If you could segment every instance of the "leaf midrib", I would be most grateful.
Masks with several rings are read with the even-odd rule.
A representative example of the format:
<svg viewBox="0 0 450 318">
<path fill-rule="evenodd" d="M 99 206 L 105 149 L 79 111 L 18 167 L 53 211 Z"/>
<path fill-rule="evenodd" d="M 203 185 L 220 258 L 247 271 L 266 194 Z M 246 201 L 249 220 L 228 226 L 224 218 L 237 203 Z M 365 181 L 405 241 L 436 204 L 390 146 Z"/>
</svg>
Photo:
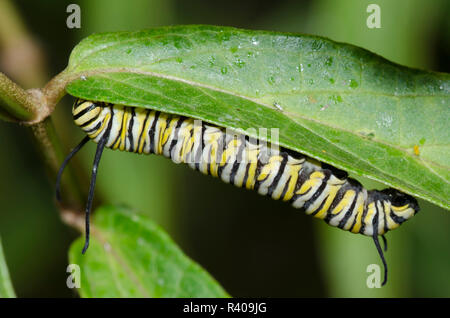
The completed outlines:
<svg viewBox="0 0 450 318">
<path fill-rule="evenodd" d="M 290 91 L 277 91 L 276 95 L 284 95 L 299 94 L 297 93 L 306 94 L 324 93 L 331 94 L 335 94 L 337 93 L 350 95 L 356 93 L 366 95 L 387 97 L 396 99 L 403 98 L 425 98 L 448 97 L 446 96 L 436 95 L 431 93 L 427 94 L 410 93 L 406 94 L 401 92 L 397 93 L 385 93 L 378 91 L 364 90 L 360 87 L 346 90 L 343 88 L 333 90 L 329 89 L 306 89 L 302 88 L 296 91 L 288 90 Z M 183 82 L 184 79 L 170 75 L 148 71 L 140 70 L 136 68 L 119 67 L 109 68 L 92 68 L 88 67 L 87 70 L 77 71 L 80 72 L 92 72 L 88 69 L 101 71 L 108 70 L 127 69 L 130 73 L 151 74 L 160 74 L 169 78 L 173 76 L 173 78 Z M 103 48 L 95 51 L 83 58 L 74 66 L 70 66 L 70 70 L 76 70 L 82 65 L 84 60 L 89 58 L 93 54 L 105 49 L 107 48 Z M 142 67 L 147 67 L 161 63 L 163 61 L 173 60 L 177 57 L 167 57 L 169 58 L 160 59 L 148 64 L 141 64 Z M 197 82 L 198 84 L 208 88 L 214 89 L 226 93 L 230 93 L 227 90 L 213 86 Z M 322 53 L 327 56 L 334 55 L 332 56 L 353 60 L 361 64 L 361 62 L 350 57 L 328 53 Z M 236 93 L 232 94 L 251 100 L 257 100 L 247 96 Z M 260 97 L 272 96 L 270 97 L 276 96 L 269 92 Z M 208 52 L 216 51 L 217 50 L 211 49 Z M 270 48 L 266 48 L 263 50 L 270 50 Z M 218 48 L 217 52 L 221 52 Z M 189 55 L 189 53 L 185 53 L 185 55 Z M 188 79 L 184 81 L 190 82 Z M 360 79 L 361 84 L 362 86 L 362 81 Z"/>
<path fill-rule="evenodd" d="M 71 75 L 74 79 L 78 78 L 82 75 L 89 76 L 93 75 L 106 78 L 112 81 L 123 83 L 119 80 L 108 77 L 108 74 L 121 73 L 127 73 L 145 75 L 152 77 L 165 79 L 183 83 L 201 90 L 203 88 L 244 99 L 273 111 L 280 112 L 279 109 L 272 105 L 264 103 L 259 100 L 243 95 L 206 84 L 189 80 L 166 74 L 140 70 L 135 68 L 119 67 L 117 68 L 100 68 L 85 72 L 76 73 Z M 311 118 L 306 118 L 298 114 L 294 114 L 283 109 L 282 114 L 290 115 L 307 122 L 313 122 L 320 125 L 351 134 L 358 137 L 354 132 L 346 130 L 341 127 L 336 127 Z M 369 162 L 360 158 L 353 153 L 346 149 L 334 144 L 339 149 L 355 158 L 365 163 L 373 169 L 382 173 L 387 177 L 393 179 L 397 179 L 397 177 L 375 166 Z M 385 146 L 393 148 L 403 153 L 407 157 L 415 161 L 419 160 L 402 148 L 374 138 L 370 140 Z M 394 187 L 399 186 L 399 184 L 392 183 L 369 175 L 356 168 L 350 169 L 341 165 L 341 168 L 349 169 L 361 175 Z M 332 143 L 331 141 L 313 131 L 307 127 L 287 116 L 284 117 L 307 130 L 328 143 Z M 302 150 L 303 153 L 311 157 L 326 161 L 327 159 L 315 154 Z M 437 176 L 447 184 L 450 184 L 450 182 L 444 179 L 437 173 L 427 165 L 427 168 L 432 174 Z M 420 158 L 423 162 L 427 162 L 430 166 L 442 167 L 437 163 Z M 425 191 L 422 187 L 418 187 L 409 183 L 405 183 L 411 188 L 418 189 Z M 144 89 L 127 83 L 125 84 L 140 90 Z M 433 196 L 428 195 L 431 197 L 426 197 L 422 195 L 417 195 L 428 200 Z M 404 95 L 397 96 L 388 94 L 385 96 L 400 97 Z M 209 95 L 210 97 L 215 99 L 213 96 Z M 433 97 L 425 95 L 424 97 Z M 444 166 L 443 169 L 449 169 Z"/>
<path fill-rule="evenodd" d="M 136 284 L 142 295 L 146 297 L 150 297 L 144 285 L 142 285 L 139 279 L 132 269 L 125 260 L 115 248 L 114 244 L 112 244 L 110 240 L 107 239 L 108 235 L 108 231 L 104 231 L 104 236 L 102 232 L 97 226 L 92 226 L 91 233 L 100 241 L 103 247 L 105 244 L 109 244 L 110 248 L 109 254 L 111 255 L 129 276 L 132 281 Z M 121 293 L 123 291 L 119 289 Z"/>
<path fill-rule="evenodd" d="M 98 69 L 82 74 L 91 75 L 95 75 L 107 78 L 112 81 L 121 82 L 107 76 L 107 74 L 116 73 L 129 73 L 145 75 L 171 80 L 189 85 L 198 88 L 198 89 L 203 88 L 233 96 L 244 99 L 274 111 L 280 112 L 279 109 L 272 105 L 264 103 L 257 99 L 219 88 L 205 84 L 188 80 L 171 75 L 140 70 L 132 68 L 108 68 L 104 69 Z M 311 118 L 307 118 L 296 113 L 295 114 L 286 110 L 282 110 L 281 113 L 301 119 L 305 121 L 309 121 L 337 130 L 351 134 L 355 136 L 359 136 L 352 131 L 326 123 Z M 376 138 L 370 140 L 385 146 L 393 148 L 401 152 L 406 156 L 414 160 L 418 160 L 408 152 L 407 149 L 394 144 L 391 144 Z M 431 165 L 443 169 L 448 169 L 448 167 L 430 160 L 425 160 L 421 157 L 421 161 L 426 162 Z M 308 94 L 308 92 L 312 92 L 316 93 L 321 92 L 325 92 L 325 90 L 315 90 L 311 91 L 302 91 L 301 93 Z M 142 90 L 142 88 L 127 83 L 125 84 L 137 89 Z M 331 142 L 325 138 L 316 134 L 319 137 L 329 142 Z M 336 91 L 336 92 L 352 94 L 352 92 L 346 92 Z M 309 131 L 309 129 L 297 122 L 295 122 Z M 423 97 L 432 97 L 434 96 L 423 95 Z M 216 98 L 208 94 L 208 96 L 217 100 Z M 399 96 L 391 95 L 397 98 L 404 96 Z M 292 118 L 286 116 L 287 120 Z M 385 96 L 392 96 L 388 94 L 387 94 Z M 368 92 L 369 96 L 372 93 Z M 450 183 L 447 180 L 446 183 Z M 202 92 L 206 94 L 203 90 Z"/>
</svg>

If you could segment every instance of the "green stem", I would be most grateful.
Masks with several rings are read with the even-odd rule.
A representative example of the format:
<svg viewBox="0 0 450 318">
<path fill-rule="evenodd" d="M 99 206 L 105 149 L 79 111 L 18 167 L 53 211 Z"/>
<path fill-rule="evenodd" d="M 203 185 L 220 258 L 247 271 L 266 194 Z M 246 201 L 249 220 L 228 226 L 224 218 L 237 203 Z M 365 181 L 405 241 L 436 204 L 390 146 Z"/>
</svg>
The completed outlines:
<svg viewBox="0 0 450 318">
<path fill-rule="evenodd" d="M 9 273 L 6 262 L 4 258 L 3 247 L 2 249 L 1 237 L 0 240 L 0 298 L 14 298 L 16 297 L 10 278 Z"/>
<path fill-rule="evenodd" d="M 65 86 L 68 80 L 63 72 L 50 81 L 43 89 L 33 89 L 25 90 L 17 84 L 12 81 L 4 74 L 0 72 L 0 119 L 19 123 L 30 126 L 34 141 L 44 162 L 49 180 L 53 184 L 64 155 L 59 138 L 56 133 L 50 116 L 58 102 L 65 93 Z M 1 58 L 15 56 L 20 52 L 28 52 L 23 59 L 10 59 L 2 63 L 11 67 L 7 73 L 21 84 L 27 87 L 40 87 L 46 79 L 45 58 L 37 44 L 29 34 L 25 27 L 19 14 L 11 1 L 0 0 L 0 45 L 2 53 L 9 52 L 9 54 L 3 54 Z M 65 211 L 69 209 L 76 211 L 82 211 L 81 207 L 84 205 L 84 197 L 76 177 L 69 166 L 62 181 L 65 202 L 64 207 L 58 206 L 63 220 Z"/>
<path fill-rule="evenodd" d="M 27 92 L 15 83 L 10 80 L 7 76 L 0 72 L 0 110 L 4 113 L 6 118 L 17 121 L 31 121 L 36 118 L 37 110 L 37 106 L 34 99 L 33 95 Z"/>
<path fill-rule="evenodd" d="M 43 158 L 49 178 L 53 185 L 56 178 L 56 176 L 59 169 L 60 165 L 64 158 L 64 153 L 62 149 L 61 144 L 57 135 L 52 121 L 50 117 L 49 117 L 42 122 L 35 124 L 30 127 L 36 144 Z M 62 179 L 62 186 L 68 206 L 81 211 L 84 200 L 84 195 L 70 167 L 67 167 L 65 175 L 67 177 Z"/>
<path fill-rule="evenodd" d="M 23 23 L 17 13 L 14 7 L 10 1 L 0 1 L 0 10 L 1 14 L 0 25 L 0 37 L 3 43 L 8 42 L 12 42 L 26 34 L 26 30 Z"/>
</svg>

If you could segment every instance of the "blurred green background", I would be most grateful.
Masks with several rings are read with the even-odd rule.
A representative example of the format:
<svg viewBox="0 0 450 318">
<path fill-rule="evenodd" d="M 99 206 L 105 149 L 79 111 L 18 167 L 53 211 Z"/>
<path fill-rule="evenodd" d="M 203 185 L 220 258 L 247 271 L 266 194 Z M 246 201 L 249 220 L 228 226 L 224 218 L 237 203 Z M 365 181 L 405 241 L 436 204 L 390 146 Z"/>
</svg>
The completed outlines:
<svg viewBox="0 0 450 318">
<path fill-rule="evenodd" d="M 147 214 L 164 227 L 185 252 L 205 268 L 234 296 L 313 297 L 450 297 L 450 212 L 423 201 L 421 213 L 398 230 L 388 234 L 389 249 L 386 255 L 390 271 L 389 281 L 386 287 L 379 289 L 366 288 L 367 265 L 380 262 L 371 239 L 332 228 L 283 203 L 270 200 L 255 193 L 233 187 L 160 157 L 136 155 L 106 150 L 103 157 L 98 178 L 97 197 L 109 203 L 125 203 Z M 129 30 L 172 24 L 211 24 L 316 34 L 363 47 L 398 63 L 413 67 L 449 72 L 450 25 L 449 18 L 449 1 L 389 0 L 243 1 L 232 0 L 223 2 L 207 1 L 160 0 L 30 1 L 21 0 L 14 3 L 28 30 L 41 46 L 46 62 L 46 81 L 66 67 L 71 49 L 84 37 L 94 32 Z M 8 264 L 17 295 L 23 297 L 75 297 L 75 293 L 66 287 L 67 250 L 71 242 L 78 234 L 60 221 L 53 199 L 54 182 L 47 179 L 38 150 L 32 145 L 29 129 L 0 121 L 0 207 L 0 231 Z M 72 98 L 65 96 L 54 114 L 53 120 L 66 152 L 82 138 L 82 133 L 72 122 L 70 110 Z M 90 173 L 94 148 L 91 143 L 73 164 L 87 193 L 88 183 L 84 177 Z M 81 29 L 67 29 L 66 24 L 66 8 L 72 2 L 81 6 Z M 366 28 L 367 5 L 376 2 L 381 8 L 381 29 Z M 370 181 L 359 179 L 368 187 L 383 187 Z"/>
</svg>

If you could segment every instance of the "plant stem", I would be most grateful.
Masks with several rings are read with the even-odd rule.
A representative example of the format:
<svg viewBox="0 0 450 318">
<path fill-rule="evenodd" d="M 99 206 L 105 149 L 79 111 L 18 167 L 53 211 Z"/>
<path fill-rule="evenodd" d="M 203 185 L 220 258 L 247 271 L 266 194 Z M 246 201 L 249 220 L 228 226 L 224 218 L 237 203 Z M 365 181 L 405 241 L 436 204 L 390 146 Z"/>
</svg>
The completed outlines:
<svg viewBox="0 0 450 318">
<path fill-rule="evenodd" d="M 1 237 L 0 239 L 0 298 L 12 298 L 16 297 L 15 294 L 10 278 L 10 277 L 6 262 L 4 258 L 3 248 L 2 246 Z"/>
<path fill-rule="evenodd" d="M 21 123 L 30 127 L 34 141 L 38 148 L 45 166 L 52 185 L 64 156 L 59 139 L 55 131 L 50 115 L 58 102 L 65 93 L 65 86 L 67 82 L 64 78 L 64 71 L 50 81 L 44 89 L 31 89 L 25 90 L 17 84 L 12 81 L 4 74 L 0 72 L 0 119 Z M 6 70 L 9 76 L 27 87 L 41 86 L 45 82 L 47 72 L 46 68 L 45 57 L 40 48 L 28 32 L 12 2 L 5 0 L 0 0 L 0 44 L 2 51 L 0 57 L 0 66 Z M 74 211 L 81 210 L 84 200 L 81 189 L 69 166 L 62 181 L 62 186 L 68 206 Z M 67 210 L 59 205 L 60 213 L 64 221 L 63 213 Z"/>
<path fill-rule="evenodd" d="M 54 109 L 59 101 L 66 93 L 65 88 L 68 83 L 73 79 L 73 75 L 70 77 L 66 76 L 66 70 L 64 70 L 49 81 L 42 90 L 42 92 L 46 99 L 47 107 L 50 114 Z"/>
<path fill-rule="evenodd" d="M 0 47 L 2 48 L 0 56 L 0 69 L 6 74 L 25 88 L 38 87 L 48 80 L 46 61 L 43 51 L 38 42 L 34 40 L 27 30 L 25 25 L 22 20 L 20 15 L 17 11 L 13 2 L 9 0 L 0 0 Z"/>
<path fill-rule="evenodd" d="M 63 160 L 64 156 L 61 145 L 50 117 L 41 122 L 30 127 L 36 144 L 41 151 L 41 154 L 46 167 L 47 173 L 53 185 L 60 165 Z M 84 198 L 83 194 L 74 175 L 69 167 L 66 172 L 67 178 L 63 178 L 63 188 L 68 193 L 64 196 L 67 197 L 68 205 L 81 211 Z"/>
<path fill-rule="evenodd" d="M 37 111 L 35 102 L 32 96 L 15 83 L 10 80 L 7 76 L 0 72 L 0 108 L 2 108 L 2 111 L 13 120 L 20 121 L 30 121 L 36 118 Z"/>
</svg>

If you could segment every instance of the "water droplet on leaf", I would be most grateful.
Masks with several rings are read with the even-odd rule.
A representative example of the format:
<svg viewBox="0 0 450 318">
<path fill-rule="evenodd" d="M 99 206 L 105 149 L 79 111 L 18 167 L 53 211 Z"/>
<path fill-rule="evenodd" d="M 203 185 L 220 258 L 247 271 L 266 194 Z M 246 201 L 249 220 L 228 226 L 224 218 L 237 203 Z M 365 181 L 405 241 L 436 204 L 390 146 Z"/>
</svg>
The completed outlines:
<svg viewBox="0 0 450 318">
<path fill-rule="evenodd" d="M 277 110 L 282 111 L 283 111 L 283 109 L 279 103 L 275 102 L 274 101 L 273 105 Z"/>
<path fill-rule="evenodd" d="M 240 59 L 238 59 L 233 63 L 240 68 L 242 68 L 245 64 L 245 62 Z"/>
<path fill-rule="evenodd" d="M 352 88 L 357 88 L 359 85 L 357 81 L 353 79 L 350 79 L 349 82 L 349 86 Z"/>
</svg>

